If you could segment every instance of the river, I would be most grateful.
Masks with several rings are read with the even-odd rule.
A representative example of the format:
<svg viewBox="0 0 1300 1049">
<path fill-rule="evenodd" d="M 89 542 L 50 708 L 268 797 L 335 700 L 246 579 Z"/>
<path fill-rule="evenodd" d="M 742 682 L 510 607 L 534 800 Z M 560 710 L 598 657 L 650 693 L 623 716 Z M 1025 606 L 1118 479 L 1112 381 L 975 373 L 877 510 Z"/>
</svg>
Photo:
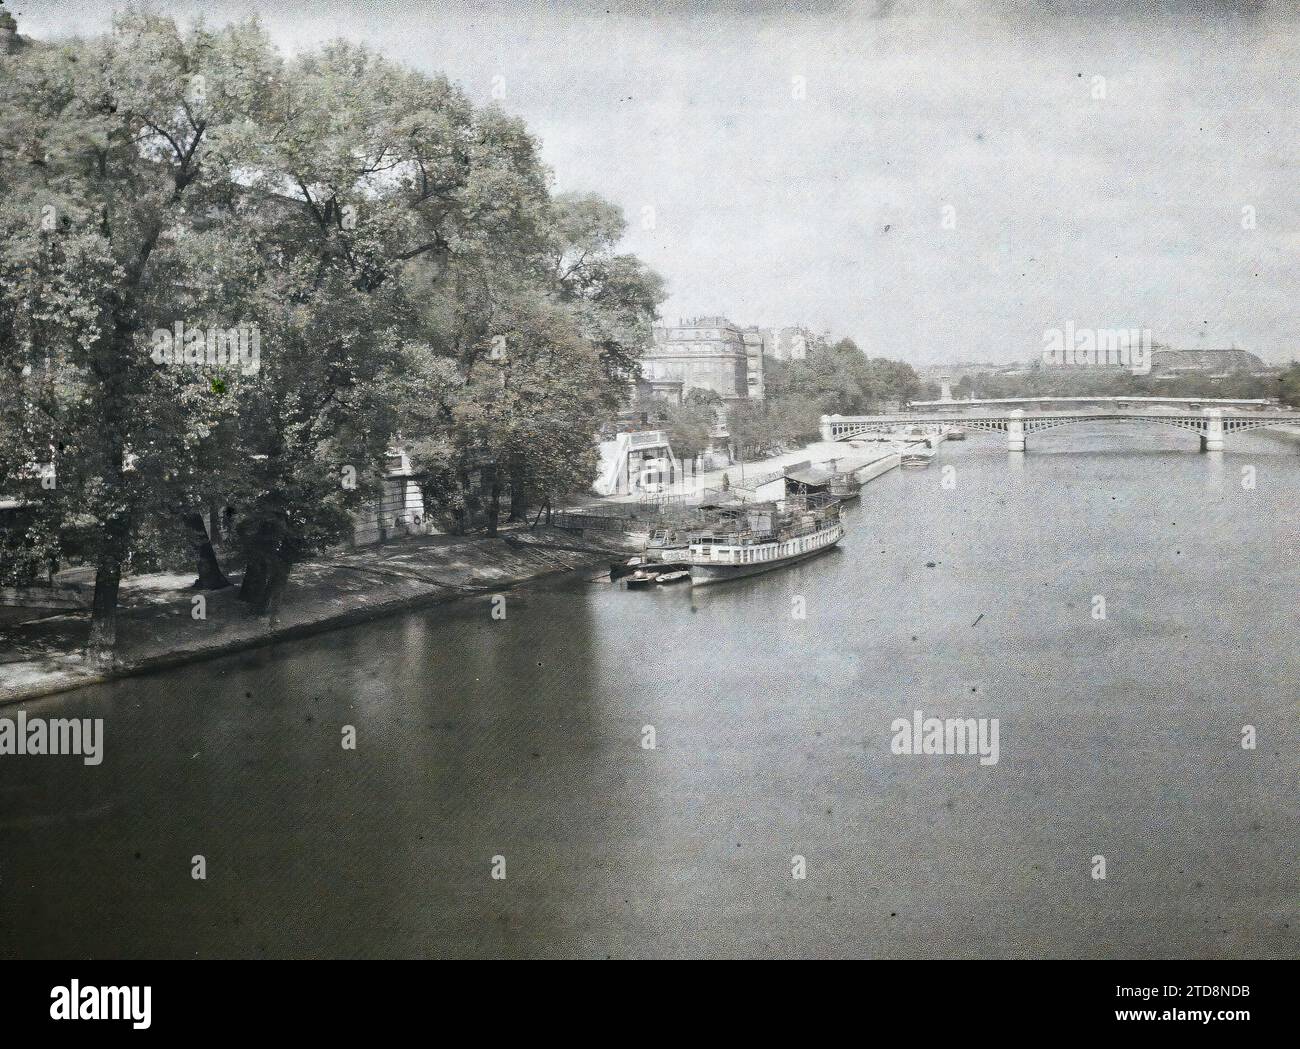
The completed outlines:
<svg viewBox="0 0 1300 1049">
<path fill-rule="evenodd" d="M 576 576 L 508 594 L 502 620 L 483 597 L 24 704 L 28 716 L 103 718 L 106 756 L 98 767 L 74 757 L 0 757 L 0 955 L 8 957 L 666 956 L 1227 957 L 1300 955 L 1294 908 L 1300 854 L 1296 524 L 1300 461 L 1296 446 L 1262 435 L 1231 436 L 1227 453 L 1200 454 L 1191 434 L 1104 426 L 1031 435 L 1028 454 L 1008 455 L 993 435 L 943 445 L 928 470 L 893 472 L 867 485 L 841 548 L 784 571 L 707 588 L 633 592 Z M 999 719 L 999 757 L 893 754 L 892 722 L 923 715 Z M 341 746 L 345 725 L 356 729 L 356 749 Z"/>
</svg>

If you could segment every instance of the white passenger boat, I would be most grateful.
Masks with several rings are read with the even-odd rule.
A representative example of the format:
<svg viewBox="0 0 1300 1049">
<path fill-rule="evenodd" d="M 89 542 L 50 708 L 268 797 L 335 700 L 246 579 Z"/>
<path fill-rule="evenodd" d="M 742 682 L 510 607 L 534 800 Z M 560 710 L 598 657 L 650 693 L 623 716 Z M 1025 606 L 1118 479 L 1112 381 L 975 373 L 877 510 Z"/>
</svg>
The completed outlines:
<svg viewBox="0 0 1300 1049">
<path fill-rule="evenodd" d="M 690 532 L 688 553 L 681 559 L 688 564 L 693 584 L 699 585 L 747 576 L 786 566 L 832 548 L 844 535 L 839 500 L 824 494 L 785 497 L 779 501 L 746 505 L 726 511 L 712 528 Z"/>
</svg>

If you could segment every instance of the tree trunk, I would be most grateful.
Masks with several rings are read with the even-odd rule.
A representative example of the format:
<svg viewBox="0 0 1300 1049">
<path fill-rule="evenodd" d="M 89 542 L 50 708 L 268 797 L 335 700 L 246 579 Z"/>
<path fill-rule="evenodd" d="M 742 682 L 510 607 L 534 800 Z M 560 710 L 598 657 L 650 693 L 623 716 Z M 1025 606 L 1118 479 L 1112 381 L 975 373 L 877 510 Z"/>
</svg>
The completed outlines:
<svg viewBox="0 0 1300 1049">
<path fill-rule="evenodd" d="M 457 474 L 458 499 L 453 514 L 452 535 L 465 535 L 469 527 L 469 479 L 467 470 L 459 470 Z"/>
<path fill-rule="evenodd" d="M 511 486 L 510 507 L 508 520 L 512 521 L 525 520 L 528 508 L 524 485 L 516 474 L 511 480 Z"/>
<path fill-rule="evenodd" d="M 251 612 L 267 621 L 268 625 L 274 624 L 292 568 L 291 561 L 281 549 L 260 552 L 250 557 L 239 594 L 240 598 L 249 604 Z"/>
<path fill-rule="evenodd" d="M 115 658 L 117 605 L 123 565 L 127 559 L 131 530 L 130 520 L 123 517 L 114 517 L 107 521 L 104 528 L 104 541 L 98 552 L 90 629 L 86 652 L 89 662 L 101 666 L 111 666 Z"/>
<path fill-rule="evenodd" d="M 257 523 L 256 528 L 244 544 L 247 551 L 247 558 L 238 598 L 252 606 L 255 612 L 263 608 L 271 576 L 270 556 L 278 541 L 271 523 L 264 519 Z"/>
<path fill-rule="evenodd" d="M 283 546 L 269 558 L 268 575 L 260 603 L 253 608 L 261 618 L 265 626 L 272 627 L 278 622 L 279 611 L 283 595 L 286 588 L 292 565 L 285 553 Z"/>
<path fill-rule="evenodd" d="M 190 512 L 181 515 L 196 555 L 197 577 L 193 585 L 193 589 L 208 590 L 222 589 L 231 586 L 229 580 L 223 574 L 201 515 L 197 512 Z"/>
<path fill-rule="evenodd" d="M 121 560 L 114 549 L 105 549 L 100 555 L 97 565 L 93 598 L 90 631 L 86 652 L 88 662 L 101 667 L 108 667 L 113 664 L 116 641 L 116 623 L 118 595 L 121 577 Z"/>
<path fill-rule="evenodd" d="M 269 572 L 265 557 L 259 552 L 249 556 L 241 583 L 239 594 L 240 599 L 252 605 L 257 605 L 261 601 L 266 589 Z"/>
<path fill-rule="evenodd" d="M 494 537 L 498 534 L 498 528 L 500 512 L 500 501 L 501 488 L 494 471 L 492 478 L 487 510 L 487 535 Z"/>
<path fill-rule="evenodd" d="M 269 626 L 274 624 L 292 565 L 292 545 L 287 534 L 287 522 L 282 518 L 272 516 L 261 518 L 247 547 L 249 551 L 247 563 L 239 594 L 240 599 L 248 603 L 251 611 Z"/>
<path fill-rule="evenodd" d="M 217 502 L 210 502 L 207 507 L 208 525 L 208 532 L 211 543 L 215 546 L 224 545 L 225 537 L 222 529 L 221 510 Z"/>
</svg>

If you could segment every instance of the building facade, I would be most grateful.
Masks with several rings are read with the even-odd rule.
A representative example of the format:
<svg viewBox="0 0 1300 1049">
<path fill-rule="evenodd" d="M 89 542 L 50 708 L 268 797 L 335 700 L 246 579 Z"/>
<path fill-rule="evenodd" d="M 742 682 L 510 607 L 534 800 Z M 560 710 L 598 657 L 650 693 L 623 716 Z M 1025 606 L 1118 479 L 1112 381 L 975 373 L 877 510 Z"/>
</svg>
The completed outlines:
<svg viewBox="0 0 1300 1049">
<path fill-rule="evenodd" d="M 688 395 L 692 388 L 713 391 L 726 401 L 748 400 L 750 387 L 750 353 L 741 328 L 721 316 L 685 319 L 678 326 L 655 327 L 653 346 L 642 355 L 642 379 L 652 385 L 681 381 L 684 395 Z"/>
<path fill-rule="evenodd" d="M 679 382 L 682 398 L 693 389 L 705 389 L 717 393 L 724 401 L 761 400 L 765 397 L 765 360 L 804 361 L 811 350 L 826 343 L 825 337 L 801 326 L 767 327 L 742 327 L 721 316 L 705 316 L 683 320 L 674 326 L 659 326 L 654 329 L 654 346 L 642 356 L 642 396 L 672 397 Z"/>
<path fill-rule="evenodd" d="M 751 400 L 763 400 L 765 395 L 764 378 L 765 343 L 761 332 L 750 327 L 743 332 L 743 340 L 745 344 L 747 356 L 747 375 L 748 395 Z"/>
</svg>

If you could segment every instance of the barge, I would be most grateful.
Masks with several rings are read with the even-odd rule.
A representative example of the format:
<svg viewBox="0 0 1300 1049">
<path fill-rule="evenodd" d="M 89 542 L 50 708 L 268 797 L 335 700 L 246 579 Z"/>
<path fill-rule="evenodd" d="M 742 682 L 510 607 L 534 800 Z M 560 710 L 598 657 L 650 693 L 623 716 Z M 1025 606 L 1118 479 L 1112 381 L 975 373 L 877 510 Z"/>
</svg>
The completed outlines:
<svg viewBox="0 0 1300 1049">
<path fill-rule="evenodd" d="M 680 559 L 688 565 L 693 584 L 697 586 L 756 574 L 783 567 L 827 551 L 836 545 L 845 534 L 840 512 L 840 501 L 826 494 L 797 495 L 773 502 L 747 504 L 723 510 L 718 520 L 709 528 L 689 531 L 687 553 Z"/>
</svg>

